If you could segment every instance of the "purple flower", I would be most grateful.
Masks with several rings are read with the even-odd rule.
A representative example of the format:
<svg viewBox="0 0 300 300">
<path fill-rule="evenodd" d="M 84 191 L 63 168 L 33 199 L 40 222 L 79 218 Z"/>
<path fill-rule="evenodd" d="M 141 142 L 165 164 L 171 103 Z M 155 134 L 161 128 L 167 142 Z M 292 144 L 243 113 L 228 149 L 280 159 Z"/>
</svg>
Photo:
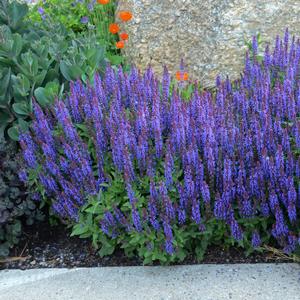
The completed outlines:
<svg viewBox="0 0 300 300">
<path fill-rule="evenodd" d="M 114 210 L 114 215 L 118 223 L 124 227 L 128 232 L 131 231 L 132 227 L 128 221 L 126 217 L 123 213 L 119 208 L 115 207 Z"/>
<path fill-rule="evenodd" d="M 149 217 L 150 222 L 154 229 L 157 231 L 161 228 L 160 227 L 159 223 L 157 219 L 157 208 L 155 202 L 156 201 L 152 198 L 150 198 L 149 201 L 148 205 Z"/>
<path fill-rule="evenodd" d="M 28 148 L 24 150 L 23 155 L 24 159 L 28 166 L 29 167 L 33 169 L 36 169 L 37 167 L 38 166 L 36 157 L 34 153 L 31 149 Z"/>
<path fill-rule="evenodd" d="M 256 57 L 258 52 L 258 45 L 257 38 L 255 35 L 252 40 L 252 49 L 253 57 Z"/>
<path fill-rule="evenodd" d="M 178 216 L 178 220 L 179 224 L 184 224 L 186 220 L 186 213 L 184 209 L 185 208 L 179 207 L 177 211 Z"/>
<path fill-rule="evenodd" d="M 174 253 L 173 242 L 173 236 L 172 229 L 170 225 L 167 221 L 164 221 L 163 224 L 164 231 L 166 239 L 165 244 L 165 249 L 167 253 L 167 254 L 172 255 Z"/>
<path fill-rule="evenodd" d="M 43 151 L 45 156 L 47 160 L 50 160 L 55 161 L 56 159 L 56 155 L 57 155 L 55 151 L 51 146 L 51 145 L 44 143 L 43 142 L 42 147 Z"/>
<path fill-rule="evenodd" d="M 195 183 L 194 183 L 191 169 L 188 167 L 187 167 L 184 173 L 184 177 L 185 191 L 188 198 L 194 198 L 195 196 Z"/>
<path fill-rule="evenodd" d="M 170 145 L 168 143 L 167 150 L 165 161 L 165 175 L 166 183 L 167 187 L 170 187 L 172 185 L 173 181 L 172 177 L 172 173 L 174 165 L 174 163 L 171 151 Z"/>
<path fill-rule="evenodd" d="M 81 18 L 80 21 L 82 24 L 87 24 L 89 21 L 89 17 L 85 16 Z"/>
<path fill-rule="evenodd" d="M 95 2 L 96 1 L 90 1 L 88 4 L 88 8 L 90 12 L 92 12 L 94 8 Z"/>
<path fill-rule="evenodd" d="M 273 225 L 272 233 L 275 238 L 281 238 L 286 235 L 287 235 L 288 231 L 288 228 L 284 220 L 284 217 L 281 209 L 279 208 L 277 208 L 275 212 L 275 214 L 276 222 L 274 226 Z"/>
<path fill-rule="evenodd" d="M 284 248 L 283 251 L 288 254 L 291 254 L 294 250 L 295 252 L 295 249 L 297 245 L 297 238 L 294 234 L 290 233 L 289 232 L 287 243 Z"/>
<path fill-rule="evenodd" d="M 145 231 L 145 236 L 162 233 L 166 236 L 164 247 L 167 253 L 172 254 L 176 244 L 173 235 L 178 230 L 187 230 L 191 223 L 196 223 L 201 231 L 213 217 L 229 226 L 232 236 L 237 240 L 243 239 L 243 231 L 248 232 L 252 230 L 246 218 L 265 217 L 271 225 L 267 228 L 285 250 L 293 251 L 295 244 L 292 232 L 298 231 L 300 200 L 300 189 L 298 180 L 300 173 L 298 149 L 300 142 L 300 124 L 298 119 L 300 112 L 300 79 L 299 74 L 300 44 L 286 32 L 284 39 L 276 38 L 274 51 L 267 47 L 262 61 L 258 60 L 258 42 L 255 36 L 252 45 L 253 55 L 246 54 L 244 70 L 240 80 L 232 81 L 228 78 L 223 82 L 219 76 L 216 81 L 217 89 L 215 93 L 195 89 L 188 101 L 183 100 L 179 91 L 171 86 L 171 77 L 166 67 L 160 83 L 150 67 L 143 73 L 133 66 L 128 74 L 121 67 L 115 68 L 107 64 L 103 75 L 96 74 L 91 83 L 85 84 L 79 81 L 70 84 L 70 92 L 65 100 L 56 100 L 54 106 L 42 109 L 34 100 L 33 105 L 33 121 L 29 131 L 22 133 L 20 142 L 26 171 L 19 174 L 23 181 L 39 172 L 37 180 L 42 191 L 52 202 L 53 211 L 64 219 L 78 220 L 80 208 L 91 201 L 100 190 L 106 200 L 98 204 L 112 212 L 105 215 L 100 226 L 111 237 L 134 230 L 138 232 Z M 253 231 L 252 244 L 256 248 L 260 243 L 258 232 Z M 96 1 L 88 1 L 88 9 L 93 9 Z M 106 205 L 112 189 L 114 195 Z M 87 17 L 82 17 L 82 23 L 88 22 Z M 150 241 L 145 240 L 145 246 L 152 245 Z"/>
<path fill-rule="evenodd" d="M 25 169 L 22 169 L 18 174 L 20 180 L 24 183 L 25 183 L 29 180 L 28 179 L 27 173 Z"/>
<path fill-rule="evenodd" d="M 229 212 L 230 212 L 230 210 L 228 198 L 229 192 L 224 192 L 221 198 L 219 194 L 216 195 L 216 196 L 214 208 L 214 214 L 216 218 L 222 220 L 226 220 Z"/>
<path fill-rule="evenodd" d="M 261 212 L 264 217 L 269 217 L 270 213 L 269 205 L 268 204 L 266 201 L 262 201 L 261 205 L 260 209 L 261 207 Z"/>
<path fill-rule="evenodd" d="M 200 206 L 200 204 L 198 200 L 194 198 L 192 202 L 192 219 L 195 223 L 199 225 L 201 221 Z"/>
<path fill-rule="evenodd" d="M 113 237 L 114 235 L 113 230 L 114 232 L 114 228 L 116 225 L 116 221 L 114 217 L 111 212 L 106 212 L 105 211 L 104 216 L 100 223 L 102 231 L 107 235 Z"/>
<path fill-rule="evenodd" d="M 44 187 L 46 191 L 49 195 L 54 194 L 56 194 L 59 190 L 57 185 L 55 181 L 52 177 L 44 175 L 45 174 L 40 173 L 39 175 L 39 179 L 42 184 Z"/>
<path fill-rule="evenodd" d="M 231 215 L 228 221 L 231 231 L 231 233 L 234 239 L 238 241 L 242 240 L 243 238 L 243 233 L 239 225 L 232 214 Z"/>
<path fill-rule="evenodd" d="M 165 184 L 162 180 L 162 182 L 160 182 L 159 190 L 163 205 L 165 213 L 169 221 L 175 218 L 175 210 L 171 200 L 168 195 L 167 189 Z"/>
<path fill-rule="evenodd" d="M 46 18 L 46 16 L 45 11 L 43 7 L 38 7 L 38 12 L 43 20 L 47 19 Z"/>
<path fill-rule="evenodd" d="M 43 7 L 38 7 L 38 11 L 40 15 L 43 15 L 45 12 Z"/>
<path fill-rule="evenodd" d="M 139 232 L 143 231 L 142 230 L 142 226 L 139 213 L 135 206 L 136 205 L 132 205 L 132 218 L 135 229 Z"/>
<path fill-rule="evenodd" d="M 254 231 L 252 235 L 252 238 L 251 243 L 254 248 L 256 248 L 260 247 L 261 243 L 261 241 L 259 233 L 256 231 Z"/>
<path fill-rule="evenodd" d="M 201 196 L 202 194 L 203 202 L 206 204 L 204 205 L 209 205 L 210 203 L 210 194 L 209 187 L 205 181 L 204 180 L 201 186 Z"/>
<path fill-rule="evenodd" d="M 251 217 L 253 215 L 253 211 L 252 204 L 249 198 L 247 197 L 249 196 L 245 196 L 245 198 L 242 202 L 241 207 L 241 212 L 244 217 Z"/>
</svg>

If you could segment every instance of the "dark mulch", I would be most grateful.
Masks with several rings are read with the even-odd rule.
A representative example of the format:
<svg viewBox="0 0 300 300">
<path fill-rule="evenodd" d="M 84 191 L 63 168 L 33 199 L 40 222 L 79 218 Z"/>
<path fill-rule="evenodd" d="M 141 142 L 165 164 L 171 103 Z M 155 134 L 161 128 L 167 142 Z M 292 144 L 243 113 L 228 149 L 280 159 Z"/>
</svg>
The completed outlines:
<svg viewBox="0 0 300 300">
<path fill-rule="evenodd" d="M 70 232 L 62 225 L 51 227 L 46 223 L 42 223 L 35 227 L 28 227 L 24 229 L 24 234 L 19 245 L 12 249 L 10 256 L 6 261 L 0 261 L 0 269 L 10 269 L 14 268 L 21 269 L 46 268 L 58 268 L 65 267 L 69 268 L 76 267 L 120 266 L 137 266 L 142 265 L 142 261 L 138 257 L 130 258 L 125 256 L 122 250 L 117 250 L 112 256 L 101 258 L 93 248 L 89 240 L 80 239 L 77 237 L 69 237 Z M 260 263 L 283 262 L 283 260 L 275 257 L 268 253 L 255 253 L 246 258 L 242 249 L 232 248 L 225 250 L 221 246 L 209 248 L 202 263 L 212 264 L 235 263 Z M 189 257 L 181 264 L 194 264 L 198 263 L 194 257 Z"/>
</svg>

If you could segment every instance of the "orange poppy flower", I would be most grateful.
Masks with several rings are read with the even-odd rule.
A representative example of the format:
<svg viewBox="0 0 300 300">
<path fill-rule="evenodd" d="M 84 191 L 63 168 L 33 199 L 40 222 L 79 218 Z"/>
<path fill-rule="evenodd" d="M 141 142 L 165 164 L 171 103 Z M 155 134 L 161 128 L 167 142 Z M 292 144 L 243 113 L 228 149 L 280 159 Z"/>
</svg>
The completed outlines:
<svg viewBox="0 0 300 300">
<path fill-rule="evenodd" d="M 97 0 L 98 3 L 104 5 L 108 4 L 110 1 L 111 0 Z"/>
<path fill-rule="evenodd" d="M 182 72 L 178 71 L 176 73 L 176 78 L 179 82 L 181 79 L 181 73 Z"/>
<path fill-rule="evenodd" d="M 126 22 L 132 19 L 132 13 L 128 11 L 120 11 L 119 13 L 119 17 L 122 21 Z"/>
<path fill-rule="evenodd" d="M 109 31 L 113 34 L 114 34 L 118 33 L 120 29 L 118 25 L 119 24 L 113 23 L 109 25 Z"/>
<path fill-rule="evenodd" d="M 129 35 L 125 32 L 121 33 L 120 36 L 121 40 L 125 40 L 123 41 L 128 40 Z"/>
<path fill-rule="evenodd" d="M 118 41 L 116 44 L 116 48 L 121 49 L 123 49 L 125 45 L 124 41 Z"/>
<path fill-rule="evenodd" d="M 189 77 L 187 72 L 186 71 L 183 75 L 183 80 L 186 81 L 188 80 L 188 76 Z"/>
<path fill-rule="evenodd" d="M 178 81 L 187 81 L 189 76 L 187 72 L 182 73 L 181 71 L 177 71 L 175 76 Z"/>
</svg>

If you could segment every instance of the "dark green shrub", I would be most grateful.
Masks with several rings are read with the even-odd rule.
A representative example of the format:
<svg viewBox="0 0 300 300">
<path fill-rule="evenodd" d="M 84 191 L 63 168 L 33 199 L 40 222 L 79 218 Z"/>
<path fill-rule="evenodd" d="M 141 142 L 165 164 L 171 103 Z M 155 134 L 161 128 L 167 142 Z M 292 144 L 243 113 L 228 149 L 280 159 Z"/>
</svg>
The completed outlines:
<svg viewBox="0 0 300 300">
<path fill-rule="evenodd" d="M 17 146 L 12 142 L 8 143 L 0 140 L 0 257 L 5 256 L 9 254 L 9 250 L 13 245 L 17 244 L 20 236 L 23 222 L 29 225 L 33 224 L 34 221 L 43 219 L 43 215 L 39 209 L 40 202 L 36 204 L 31 198 L 31 195 L 29 195 L 24 191 L 24 187 L 18 176 L 19 167 L 16 157 Z"/>
</svg>

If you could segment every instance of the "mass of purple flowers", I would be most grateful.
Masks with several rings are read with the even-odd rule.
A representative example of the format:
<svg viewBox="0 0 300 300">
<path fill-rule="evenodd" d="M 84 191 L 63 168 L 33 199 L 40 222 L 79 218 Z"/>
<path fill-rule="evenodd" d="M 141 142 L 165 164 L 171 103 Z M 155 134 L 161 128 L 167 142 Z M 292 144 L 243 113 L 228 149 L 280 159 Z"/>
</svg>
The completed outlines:
<svg viewBox="0 0 300 300">
<path fill-rule="evenodd" d="M 216 92 L 194 90 L 189 102 L 182 99 L 178 90 L 171 88 L 171 78 L 166 68 L 161 82 L 157 80 L 150 67 L 142 75 L 134 66 L 128 75 L 121 68 L 116 71 L 108 65 L 104 77 L 96 76 L 93 85 L 85 85 L 79 81 L 72 83 L 70 93 L 65 101 L 57 100 L 53 109 L 43 110 L 34 103 L 34 120 L 31 131 L 22 135 L 21 144 L 28 174 L 34 171 L 48 198 L 52 200 L 52 207 L 56 214 L 65 219 L 78 220 L 78 211 L 91 195 L 96 195 L 102 187 L 102 183 L 110 184 L 109 172 L 113 169 L 123 176 L 131 210 L 129 214 L 117 208 L 104 214 L 98 229 L 113 237 L 121 230 L 142 232 L 147 227 L 165 234 L 165 249 L 168 254 L 174 253 L 172 225 L 185 226 L 192 223 L 197 225 L 200 231 L 205 231 L 206 221 L 212 218 L 225 222 L 236 240 L 243 240 L 244 228 L 239 221 L 260 216 L 272 220 L 270 233 L 287 252 L 292 252 L 299 243 L 300 197 L 300 41 L 289 38 L 287 31 L 283 40 L 277 38 L 273 52 L 268 46 L 261 60 L 257 53 L 257 42 L 253 39 L 253 51 L 246 56 L 245 67 L 240 79 L 233 82 L 217 78 Z M 145 196 L 147 203 L 142 209 L 136 191 L 140 178 L 149 177 L 149 190 Z M 259 247 L 262 239 L 255 229 L 252 234 L 252 247 Z M 179 169 L 183 172 L 179 176 L 175 176 Z"/>
</svg>

